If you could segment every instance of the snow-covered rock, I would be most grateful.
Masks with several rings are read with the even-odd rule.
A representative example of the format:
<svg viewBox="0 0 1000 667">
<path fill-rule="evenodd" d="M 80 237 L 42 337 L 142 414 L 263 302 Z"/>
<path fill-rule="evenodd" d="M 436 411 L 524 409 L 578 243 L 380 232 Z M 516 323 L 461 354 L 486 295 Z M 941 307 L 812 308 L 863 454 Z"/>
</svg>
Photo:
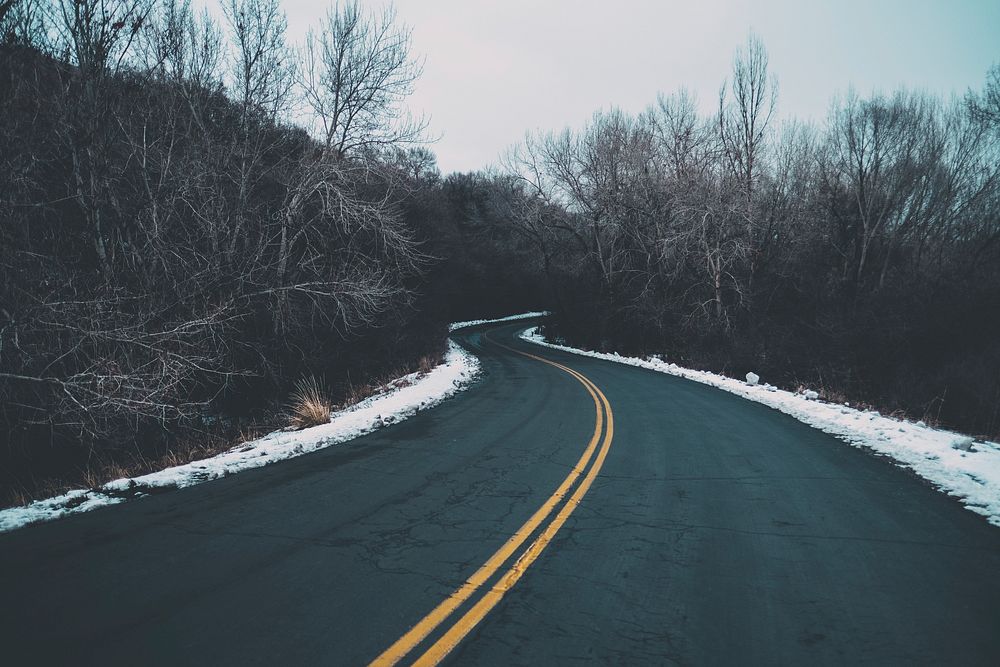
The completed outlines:
<svg viewBox="0 0 1000 667">
<path fill-rule="evenodd" d="M 757 374 L 749 371 L 746 375 L 746 383 L 750 386 L 754 386 L 758 385 L 760 378 Z"/>
<path fill-rule="evenodd" d="M 968 452 L 975 452 L 974 446 L 975 442 L 973 438 L 965 436 L 957 439 L 951 445 L 953 449 Z"/>
<path fill-rule="evenodd" d="M 819 395 L 816 391 L 812 390 L 806 390 L 802 392 L 802 396 L 807 400 L 813 401 L 818 399 Z"/>
</svg>

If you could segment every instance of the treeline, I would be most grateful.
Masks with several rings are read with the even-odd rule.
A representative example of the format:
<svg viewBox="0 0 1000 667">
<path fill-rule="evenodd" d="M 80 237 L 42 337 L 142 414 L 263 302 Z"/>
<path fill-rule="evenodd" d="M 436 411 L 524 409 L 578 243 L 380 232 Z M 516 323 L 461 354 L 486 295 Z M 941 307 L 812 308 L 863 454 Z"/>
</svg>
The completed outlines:
<svg viewBox="0 0 1000 667">
<path fill-rule="evenodd" d="M 681 363 L 741 376 L 751 369 L 775 385 L 816 387 L 838 400 L 859 401 L 981 434 L 1000 435 L 1000 105 L 1000 68 L 992 69 L 984 91 L 953 100 L 905 90 L 866 97 L 850 92 L 835 101 L 822 125 L 775 121 L 777 89 L 763 44 L 753 37 L 735 55 L 731 79 L 722 87 L 716 112 L 705 116 L 686 92 L 665 96 L 643 113 L 601 112 L 582 130 L 530 135 L 505 161 L 521 195 L 521 212 L 509 221 L 533 239 L 547 269 L 557 314 L 549 332 L 577 345 L 632 354 L 662 354 Z"/>
<path fill-rule="evenodd" d="M 406 113 L 404 103 L 420 73 L 407 30 L 391 13 L 367 14 L 354 3 L 333 5 L 302 45 L 289 45 L 279 0 L 223 0 L 220 22 L 182 0 L 0 0 L 0 504 L 206 455 L 281 421 L 296 382 L 315 376 L 335 403 L 362 395 L 378 381 L 434 363 L 444 352 L 448 321 L 543 308 L 555 311 L 547 333 L 586 347 L 654 355 L 739 376 L 752 369 L 773 384 L 821 388 L 830 399 L 858 401 L 984 435 L 1000 435 L 1000 68 L 993 69 L 983 90 L 952 101 L 905 91 L 863 98 L 851 93 L 836 102 L 824 124 L 776 123 L 777 95 L 763 46 L 753 38 L 739 51 L 715 112 L 704 116 L 685 92 L 661 98 L 644 113 L 603 112 L 581 130 L 531 135 L 492 172 L 442 176 L 424 143 L 425 120 Z"/>
<path fill-rule="evenodd" d="M 335 401 L 358 394 L 360 387 L 441 359 L 449 318 L 480 314 L 486 306 L 474 295 L 495 292 L 490 275 L 462 275 L 469 297 L 450 287 L 450 277 L 491 266 L 480 251 L 483 224 L 462 218 L 474 213 L 474 184 L 439 177 L 431 152 L 413 146 L 422 139 L 424 121 L 406 115 L 402 103 L 420 72 L 409 52 L 409 33 L 391 14 L 368 15 L 354 3 L 335 5 L 305 43 L 294 49 L 285 39 L 286 20 L 276 0 L 224 0 L 221 25 L 183 0 L 0 0 L 0 440 L 0 482 L 5 502 L 85 479 L 99 482 L 106 469 L 132 472 L 223 447 L 252 430 L 254 416 L 265 415 L 265 427 L 280 426 L 282 404 L 298 379 L 316 375 Z"/>
</svg>

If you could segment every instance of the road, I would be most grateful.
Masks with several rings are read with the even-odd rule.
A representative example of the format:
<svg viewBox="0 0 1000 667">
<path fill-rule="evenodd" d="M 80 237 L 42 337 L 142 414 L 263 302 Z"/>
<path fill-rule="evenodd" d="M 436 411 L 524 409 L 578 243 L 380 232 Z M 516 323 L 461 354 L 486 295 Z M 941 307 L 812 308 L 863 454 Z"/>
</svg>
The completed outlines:
<svg viewBox="0 0 1000 667">
<path fill-rule="evenodd" d="M 401 645 L 404 662 L 489 665 L 630 664 L 1000 664 L 1000 531 L 901 469 L 761 405 L 683 379 L 529 345 L 515 338 L 521 323 L 462 333 L 460 340 L 482 358 L 485 375 L 477 385 L 436 408 L 352 442 L 217 481 L 0 535 L 0 659 L 4 664 L 197 665 L 365 665 Z"/>
</svg>

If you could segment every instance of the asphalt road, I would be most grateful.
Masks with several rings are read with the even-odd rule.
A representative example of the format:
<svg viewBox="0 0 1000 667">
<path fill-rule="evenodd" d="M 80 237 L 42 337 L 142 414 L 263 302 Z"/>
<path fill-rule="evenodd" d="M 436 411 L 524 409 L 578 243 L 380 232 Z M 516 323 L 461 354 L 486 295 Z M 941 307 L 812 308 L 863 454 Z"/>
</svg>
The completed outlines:
<svg viewBox="0 0 1000 667">
<path fill-rule="evenodd" d="M 534 347 L 514 339 L 522 325 L 506 325 L 460 337 L 482 360 L 486 375 L 476 386 L 430 411 L 352 442 L 206 484 L 0 535 L 0 662 L 6 665 L 65 664 L 364 665 L 380 655 L 480 569 L 548 501 L 553 508 L 480 586 L 405 656 L 407 665 L 458 632 L 459 640 L 444 663 L 465 665 L 558 664 L 1000 664 L 1000 531 L 901 469 L 765 407 L 703 385 L 630 367 Z M 583 378 L 509 349 L 532 352 L 577 370 Z M 583 489 L 578 503 L 551 495 L 569 478 L 568 496 Z M 607 397 L 608 408 L 586 387 L 587 378 Z M 466 618 L 492 599 L 478 623 Z"/>
</svg>

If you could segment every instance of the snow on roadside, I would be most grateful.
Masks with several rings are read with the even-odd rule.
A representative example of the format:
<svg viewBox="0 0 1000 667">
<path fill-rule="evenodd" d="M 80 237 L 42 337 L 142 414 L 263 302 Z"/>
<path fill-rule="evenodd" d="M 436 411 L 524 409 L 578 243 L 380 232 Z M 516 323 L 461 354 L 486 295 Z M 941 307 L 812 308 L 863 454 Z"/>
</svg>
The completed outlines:
<svg viewBox="0 0 1000 667">
<path fill-rule="evenodd" d="M 458 329 L 472 326 L 520 320 L 545 316 L 549 314 L 547 310 L 512 315 L 500 318 L 490 319 L 485 319 L 466 321 L 451 323 L 449 326 L 449 331 L 454 331 Z"/>
<path fill-rule="evenodd" d="M 216 456 L 129 479 L 110 481 L 98 490 L 77 489 L 55 497 L 0 511 L 0 533 L 27 525 L 122 502 L 131 497 L 140 497 L 156 490 L 185 487 L 297 456 L 349 440 L 411 416 L 420 410 L 434 406 L 469 386 L 481 370 L 478 359 L 450 341 L 444 362 L 423 376 L 415 373 L 394 380 L 386 391 L 333 414 L 329 423 L 297 431 L 280 430 L 256 440 L 244 443 Z"/>
<path fill-rule="evenodd" d="M 573 353 L 653 370 L 713 386 L 774 408 L 821 430 L 834 435 L 856 447 L 869 449 L 892 458 L 902 467 L 908 468 L 943 491 L 959 499 L 967 509 L 982 515 L 993 525 L 1000 526 L 1000 444 L 977 440 L 958 433 L 928 427 L 921 422 L 914 423 L 883 416 L 877 411 L 863 411 L 838 404 L 819 401 L 816 392 L 795 393 L 778 389 L 768 384 L 745 382 L 709 372 L 683 368 L 656 358 L 648 360 L 608 353 L 593 352 L 546 342 L 535 327 L 522 332 L 521 338 L 533 343 Z"/>
</svg>

